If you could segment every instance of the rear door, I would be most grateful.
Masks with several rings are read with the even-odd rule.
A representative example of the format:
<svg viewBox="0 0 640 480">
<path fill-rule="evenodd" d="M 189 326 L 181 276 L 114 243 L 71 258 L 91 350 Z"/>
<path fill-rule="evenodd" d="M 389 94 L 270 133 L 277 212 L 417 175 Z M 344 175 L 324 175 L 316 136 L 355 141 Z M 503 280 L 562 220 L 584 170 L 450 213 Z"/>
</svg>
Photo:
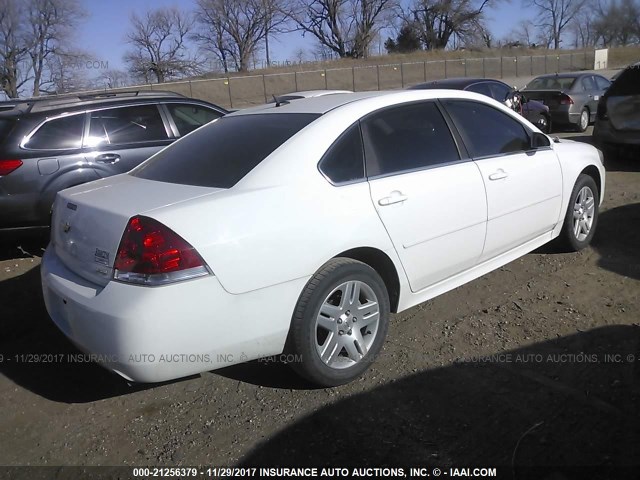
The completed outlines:
<svg viewBox="0 0 640 480">
<path fill-rule="evenodd" d="M 460 154 L 453 136 L 436 102 L 430 101 L 386 108 L 365 118 L 361 123 L 365 146 L 366 168 L 373 203 L 388 232 L 405 270 L 412 291 L 418 291 L 474 266 L 481 255 L 485 236 L 487 211 L 486 197 L 481 175 L 475 164 Z"/>
<path fill-rule="evenodd" d="M 157 104 L 142 104 L 114 107 L 97 110 L 90 112 L 88 133 L 85 137 L 84 142 L 87 160 L 91 162 L 100 175 L 104 177 L 129 171 L 158 151 L 169 144 L 175 139 L 168 124 L 163 118 Z"/>
<path fill-rule="evenodd" d="M 599 98 L 599 96 L 603 93 L 597 86 L 593 76 L 591 75 L 581 77 L 580 84 L 582 92 L 585 96 L 585 106 L 589 109 L 590 115 L 590 120 L 594 120 L 597 109 L 597 105 Z"/>
<path fill-rule="evenodd" d="M 562 174 L 556 154 L 549 146 L 531 150 L 529 133 L 517 119 L 489 105 L 469 100 L 448 99 L 441 101 L 453 119 L 463 138 L 467 149 L 480 170 L 487 194 L 488 212 L 486 239 L 481 261 L 487 260 L 519 246 L 553 229 L 560 217 L 562 186 Z"/>
</svg>

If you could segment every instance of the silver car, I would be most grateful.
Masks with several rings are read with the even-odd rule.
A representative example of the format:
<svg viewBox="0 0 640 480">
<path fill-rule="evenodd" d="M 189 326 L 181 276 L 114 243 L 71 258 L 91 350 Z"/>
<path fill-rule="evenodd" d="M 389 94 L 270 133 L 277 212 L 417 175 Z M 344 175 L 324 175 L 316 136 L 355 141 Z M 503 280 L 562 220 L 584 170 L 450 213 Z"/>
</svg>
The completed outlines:
<svg viewBox="0 0 640 480">
<path fill-rule="evenodd" d="M 588 128 L 589 124 L 595 121 L 599 99 L 612 83 L 601 75 L 590 73 L 564 73 L 562 74 L 550 74 L 537 77 L 527 84 L 525 88 L 521 90 L 527 100 L 535 100 L 540 101 L 549 107 L 551 117 L 553 125 L 558 126 L 572 127 L 582 133 Z"/>
</svg>

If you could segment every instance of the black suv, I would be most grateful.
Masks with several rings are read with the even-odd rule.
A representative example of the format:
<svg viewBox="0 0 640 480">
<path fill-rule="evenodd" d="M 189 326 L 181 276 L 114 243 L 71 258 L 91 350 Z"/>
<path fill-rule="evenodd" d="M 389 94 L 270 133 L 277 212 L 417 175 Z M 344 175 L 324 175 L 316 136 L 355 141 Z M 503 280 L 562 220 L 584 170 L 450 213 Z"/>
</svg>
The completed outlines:
<svg viewBox="0 0 640 480">
<path fill-rule="evenodd" d="M 167 145 L 197 128 L 227 113 L 225 109 L 203 101 L 191 99 L 172 92 L 140 92 L 131 92 L 51 97 L 0 102 L 0 230 L 21 227 L 48 226 L 50 218 L 50 210 L 57 192 L 66 188 L 116 174 L 127 172 Z"/>
<path fill-rule="evenodd" d="M 640 62 L 628 67 L 616 76 L 614 82 L 599 100 L 596 121 L 593 133 L 594 142 L 605 154 L 605 158 L 611 158 L 625 151 L 634 152 L 640 152 Z"/>
</svg>

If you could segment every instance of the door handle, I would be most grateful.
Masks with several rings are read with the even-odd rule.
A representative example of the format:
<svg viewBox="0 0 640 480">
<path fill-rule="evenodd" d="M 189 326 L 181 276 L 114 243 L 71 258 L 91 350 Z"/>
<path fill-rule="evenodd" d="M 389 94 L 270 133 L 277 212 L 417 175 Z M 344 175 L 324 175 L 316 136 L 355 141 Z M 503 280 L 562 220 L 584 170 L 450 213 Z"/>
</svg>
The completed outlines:
<svg viewBox="0 0 640 480">
<path fill-rule="evenodd" d="M 393 191 L 388 197 L 384 197 L 378 200 L 378 205 L 385 206 L 393 204 L 400 203 L 405 201 L 409 198 L 398 191 Z"/>
<path fill-rule="evenodd" d="M 489 175 L 489 179 L 493 181 L 503 179 L 509 176 L 508 175 L 503 169 L 498 169 L 497 171 Z"/>
<path fill-rule="evenodd" d="M 104 163 L 108 163 L 112 164 L 118 162 L 120 159 L 120 155 L 111 153 L 109 153 L 105 154 L 97 155 L 94 160 L 97 162 Z"/>
</svg>

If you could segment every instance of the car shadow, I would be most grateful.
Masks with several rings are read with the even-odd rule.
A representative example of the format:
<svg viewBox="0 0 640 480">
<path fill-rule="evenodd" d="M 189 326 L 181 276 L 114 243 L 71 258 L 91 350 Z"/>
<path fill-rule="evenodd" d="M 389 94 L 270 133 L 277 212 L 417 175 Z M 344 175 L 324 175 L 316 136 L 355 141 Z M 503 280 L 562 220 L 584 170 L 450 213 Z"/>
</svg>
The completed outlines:
<svg viewBox="0 0 640 480">
<path fill-rule="evenodd" d="M 431 467 L 492 466 L 498 468 L 498 478 L 564 479 L 571 478 L 633 478 L 640 466 L 640 329 L 636 326 L 608 326 L 506 352 L 497 352 L 490 357 L 460 359 L 449 366 L 424 371 L 327 405 L 259 444 L 241 460 L 239 466 L 305 466 L 341 467 L 358 466 L 383 467 L 414 466 Z M 598 467 L 609 468 L 621 467 L 614 477 L 597 476 Z M 573 470 L 574 466 L 592 466 L 581 470 Z"/>
<path fill-rule="evenodd" d="M 0 282 L 0 296 L 3 300 L 0 321 L 0 373 L 15 383 L 49 400 L 67 403 L 84 403 L 126 394 L 155 387 L 160 384 L 143 384 L 129 383 L 122 378 L 92 362 L 88 356 L 84 355 L 62 334 L 50 319 L 44 305 L 40 283 L 40 267 L 36 266 L 23 274 Z"/>
<path fill-rule="evenodd" d="M 8 230 L 4 231 L 0 230 L 0 261 L 21 258 L 26 258 L 41 257 L 49 241 L 49 229 L 35 229 L 33 230 Z"/>
<path fill-rule="evenodd" d="M 602 268 L 636 280 L 640 280 L 640 203 L 633 203 L 610 209 L 601 213 L 598 220 L 597 231 L 592 243 L 593 248 L 600 254 L 598 265 Z"/>
</svg>

